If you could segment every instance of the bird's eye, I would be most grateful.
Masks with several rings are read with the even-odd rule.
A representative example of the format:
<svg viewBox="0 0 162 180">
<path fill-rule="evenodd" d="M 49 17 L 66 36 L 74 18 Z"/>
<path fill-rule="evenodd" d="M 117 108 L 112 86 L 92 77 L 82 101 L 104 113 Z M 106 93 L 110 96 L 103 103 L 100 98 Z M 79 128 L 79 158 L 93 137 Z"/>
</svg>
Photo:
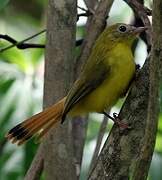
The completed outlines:
<svg viewBox="0 0 162 180">
<path fill-rule="evenodd" d="M 126 26 L 122 25 L 120 26 L 119 26 L 118 30 L 123 33 L 127 31 L 127 30 Z"/>
</svg>

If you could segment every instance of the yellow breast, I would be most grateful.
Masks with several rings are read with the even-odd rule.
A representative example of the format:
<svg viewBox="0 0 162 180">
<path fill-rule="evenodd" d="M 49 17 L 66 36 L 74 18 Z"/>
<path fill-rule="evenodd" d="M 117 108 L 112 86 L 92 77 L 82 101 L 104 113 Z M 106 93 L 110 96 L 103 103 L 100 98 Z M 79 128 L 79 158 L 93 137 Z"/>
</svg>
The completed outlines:
<svg viewBox="0 0 162 180">
<path fill-rule="evenodd" d="M 122 44 L 118 44 L 116 47 L 111 50 L 111 54 L 110 55 L 110 51 L 104 61 L 106 67 L 107 66 L 111 67 L 111 71 L 108 75 L 106 79 L 101 85 L 84 98 L 78 103 L 76 104 L 70 113 L 72 116 L 83 114 L 90 112 L 103 112 L 104 110 L 109 108 L 113 106 L 119 98 L 126 90 L 135 72 L 135 62 L 134 64 L 132 53 L 130 48 L 126 45 L 125 46 Z"/>
</svg>

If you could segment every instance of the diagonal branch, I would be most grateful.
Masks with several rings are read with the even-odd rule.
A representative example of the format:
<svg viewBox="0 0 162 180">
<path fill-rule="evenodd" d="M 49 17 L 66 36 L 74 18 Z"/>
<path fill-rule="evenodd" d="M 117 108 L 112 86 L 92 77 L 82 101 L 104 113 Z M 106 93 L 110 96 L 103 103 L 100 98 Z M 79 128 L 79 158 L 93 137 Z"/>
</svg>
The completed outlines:
<svg viewBox="0 0 162 180">
<path fill-rule="evenodd" d="M 32 39 L 37 36 L 45 32 L 46 32 L 46 30 L 42 30 L 42 31 L 35 34 L 21 41 L 18 41 L 11 37 L 12 36 L 0 34 L 0 39 L 3 39 L 13 44 L 2 49 L 0 49 L 0 52 L 3 52 L 11 48 L 16 47 L 19 49 L 37 48 L 45 48 L 45 45 L 44 44 L 40 44 L 26 43 L 25 42 L 31 39 Z M 91 11 L 87 10 L 84 10 L 87 12 L 83 13 L 77 15 L 77 20 L 79 20 L 79 18 L 84 16 L 87 17 L 91 15 L 92 15 Z M 76 46 L 80 46 L 82 44 L 83 40 L 84 39 L 79 39 L 81 40 L 76 40 Z"/>
<path fill-rule="evenodd" d="M 2 49 L 0 49 L 0 52 L 3 52 L 11 48 L 16 47 L 19 49 L 37 48 L 45 48 L 45 45 L 44 44 L 40 44 L 26 43 L 25 42 L 31 39 L 32 39 L 37 36 L 47 31 L 45 30 L 47 29 L 45 29 L 41 31 L 21 41 L 18 41 L 13 38 L 12 37 L 8 35 L 4 35 L 0 34 L 0 39 L 3 39 L 13 44 Z M 83 8 L 79 7 L 77 7 L 85 11 L 85 13 L 78 14 L 77 17 L 77 22 L 81 16 L 82 18 L 83 16 L 88 17 L 94 14 L 92 12 L 91 10 L 87 10 Z M 76 40 L 76 46 L 80 46 L 82 44 L 83 40 L 84 39 L 79 39 L 81 40 Z"/>
<path fill-rule="evenodd" d="M 89 180 L 99 179 L 97 180 L 108 179 L 117 180 L 122 179 L 143 180 L 147 179 L 147 176 L 154 148 L 157 128 L 159 107 L 159 97 L 158 93 L 159 89 L 159 76 L 161 69 L 159 67 L 160 61 L 162 58 L 162 32 L 160 27 L 162 27 L 162 14 L 161 10 L 162 6 L 162 2 L 158 0 L 155 0 L 153 7 L 153 47 L 151 52 L 151 56 L 148 57 L 142 69 L 138 74 L 136 78 L 133 86 L 122 108 L 120 113 L 120 117 L 127 122 L 131 123 L 132 130 L 128 131 L 121 131 L 115 126 L 113 127 L 111 132 L 99 156 L 97 163 L 89 177 Z M 147 33 L 149 41 L 151 38 L 151 33 Z"/>
<path fill-rule="evenodd" d="M 98 36 L 103 30 L 105 28 L 107 15 L 109 14 L 110 10 L 114 0 L 101 0 L 98 4 L 97 8 L 96 8 L 95 12 L 88 23 L 86 30 L 87 33 L 85 37 L 81 48 L 81 52 L 76 61 L 75 68 L 76 66 L 76 70 L 75 74 L 79 74 L 81 70 L 80 66 L 81 67 L 82 67 L 85 61 L 88 57 L 90 53 L 92 47 L 94 43 Z"/>
<path fill-rule="evenodd" d="M 105 0 L 100 2 L 97 7 L 98 7 L 98 9 L 94 11 L 95 1 L 96 0 L 90 0 L 90 2 L 91 6 L 87 9 L 92 8 L 90 9 L 93 13 L 93 15 L 88 17 L 87 24 L 86 22 L 86 27 L 87 35 L 86 35 L 84 43 L 81 48 L 81 52 L 79 57 L 77 57 L 76 63 L 74 71 L 74 79 L 77 77 L 76 74 L 78 75 L 80 71 L 80 66 L 82 66 L 87 59 L 90 53 L 90 49 L 91 49 L 95 41 L 105 26 L 105 22 L 107 15 L 109 12 L 113 1 L 109 2 Z M 73 128 L 72 128 L 74 139 L 73 138 L 74 146 L 75 159 L 76 163 L 75 164 L 77 168 L 78 174 L 78 179 L 79 179 L 81 163 L 82 162 L 82 158 L 84 143 L 86 134 L 86 130 L 88 122 L 86 118 L 75 118 L 74 120 L 73 118 L 72 124 Z M 101 9 L 102 9 L 102 13 L 100 14 Z"/>
<path fill-rule="evenodd" d="M 98 158 L 99 152 L 101 148 L 102 141 L 107 127 L 108 121 L 108 119 L 105 115 L 104 117 L 100 126 L 100 127 L 97 139 L 96 145 L 92 158 L 89 169 L 89 174 L 91 174 L 92 170 L 96 163 Z"/>
<path fill-rule="evenodd" d="M 24 179 L 25 180 L 36 180 L 40 179 L 40 177 L 44 167 L 43 152 L 43 148 L 42 144 L 39 148 L 39 150 L 35 157 L 34 156 L 33 162 L 29 169 L 28 170 Z"/>
<path fill-rule="evenodd" d="M 43 30 L 23 40 L 18 42 L 18 41 L 11 37 L 7 35 L 0 35 L 0 39 L 3 39 L 13 44 L 5 48 L 1 49 L 0 48 L 0 52 L 3 52 L 7 50 L 16 46 L 16 47 L 20 49 L 33 48 L 44 48 L 45 46 L 46 45 L 38 44 L 32 44 L 24 43 L 29 40 L 30 40 L 39 35 L 47 31 L 46 30 L 46 29 Z"/>
<path fill-rule="evenodd" d="M 154 0 L 153 3 L 153 45 L 151 53 L 149 69 L 150 69 L 150 73 L 149 82 L 150 82 L 149 87 L 149 100 L 147 112 L 146 126 L 145 129 L 145 135 L 144 135 L 140 153 L 139 154 L 139 160 L 136 162 L 133 174 L 134 178 L 134 180 L 138 180 L 146 179 L 147 177 L 148 172 L 154 149 L 156 137 L 157 128 L 158 124 L 159 102 L 159 86 L 161 78 L 162 67 L 158 65 L 161 63 L 162 55 L 162 32 L 160 28 L 158 27 L 162 27 L 162 12 L 161 10 L 162 6 L 162 2 L 159 0 Z"/>
<path fill-rule="evenodd" d="M 89 10 L 93 12 L 94 12 L 94 10 L 98 4 L 98 0 L 92 0 L 94 1 L 90 0 L 84 0 L 84 2 Z"/>
<path fill-rule="evenodd" d="M 26 43 L 24 42 L 35 37 L 39 35 L 41 33 L 36 33 L 38 34 L 32 35 L 33 36 L 27 38 L 27 39 L 20 41 L 15 40 L 15 39 L 8 35 L 4 35 L 0 34 L 0 39 L 3 39 L 13 44 L 2 49 L 0 49 L 0 53 L 5 51 L 11 48 L 16 47 L 19 49 L 23 49 L 34 48 L 45 48 L 45 45 L 44 44 L 40 44 Z M 79 39 L 78 41 L 77 39 L 75 45 L 78 46 L 80 46 L 82 44 L 83 40 L 84 39 Z M 43 29 L 43 32 L 41 31 L 43 34 L 44 30 Z"/>
<path fill-rule="evenodd" d="M 149 17 L 147 16 L 152 14 L 152 11 L 146 7 L 144 7 L 141 3 L 136 0 L 133 1 L 129 0 L 124 0 L 134 11 L 142 21 L 144 25 L 148 28 L 146 31 L 146 37 L 147 45 L 148 53 L 151 49 L 152 41 L 152 36 L 149 34 L 152 34 L 152 31 L 150 22 L 148 18 Z"/>
</svg>

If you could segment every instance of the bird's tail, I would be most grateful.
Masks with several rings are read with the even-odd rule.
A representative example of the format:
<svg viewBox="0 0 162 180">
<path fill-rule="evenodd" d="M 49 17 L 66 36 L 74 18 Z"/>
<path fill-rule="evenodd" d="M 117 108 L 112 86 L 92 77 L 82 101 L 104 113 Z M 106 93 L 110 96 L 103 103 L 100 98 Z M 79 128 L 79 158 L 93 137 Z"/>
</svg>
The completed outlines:
<svg viewBox="0 0 162 180">
<path fill-rule="evenodd" d="M 8 132 L 6 136 L 9 141 L 10 139 L 12 143 L 16 143 L 19 145 L 23 144 L 26 141 L 34 135 L 37 134 L 39 139 L 44 135 L 47 133 L 50 128 L 58 123 L 61 119 L 63 111 L 65 100 L 65 98 L 59 101 L 59 102 L 49 107 L 43 111 L 37 114 L 26 120 L 14 127 Z"/>
</svg>

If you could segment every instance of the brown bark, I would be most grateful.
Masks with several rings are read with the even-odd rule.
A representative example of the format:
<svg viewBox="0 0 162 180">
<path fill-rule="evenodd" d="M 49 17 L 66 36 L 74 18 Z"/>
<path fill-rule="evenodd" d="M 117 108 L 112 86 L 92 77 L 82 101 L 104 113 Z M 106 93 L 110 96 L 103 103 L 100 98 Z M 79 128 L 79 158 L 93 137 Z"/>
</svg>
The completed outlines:
<svg viewBox="0 0 162 180">
<path fill-rule="evenodd" d="M 97 163 L 92 173 L 89 177 L 90 180 L 98 179 L 96 180 L 104 179 L 119 180 L 124 179 L 143 180 L 147 179 L 148 172 L 154 148 L 157 128 L 158 121 L 159 103 L 159 74 L 160 70 L 159 65 L 161 65 L 162 55 L 162 10 L 162 2 L 159 0 L 154 0 L 153 5 L 153 45 L 150 58 L 149 56 L 146 61 L 143 68 L 138 74 L 132 88 L 120 113 L 120 118 L 131 124 L 132 128 L 131 130 L 121 132 L 118 127 L 114 126 L 102 150 Z"/>
<path fill-rule="evenodd" d="M 72 81 L 72 78 L 74 66 L 73 60 L 74 61 L 73 51 L 75 47 L 75 37 L 76 11 L 76 0 L 65 0 L 61 1 L 53 0 L 49 0 L 48 10 L 47 31 L 47 39 L 48 39 L 46 47 L 45 73 L 44 94 L 44 106 L 47 107 L 66 95 Z M 59 179 L 76 179 L 77 174 L 76 174 L 74 158 L 73 146 L 72 139 L 72 122 L 67 120 L 64 124 L 56 128 L 58 129 L 52 129 L 43 143 L 44 147 L 44 168 L 45 176 L 46 180 Z"/>
<path fill-rule="evenodd" d="M 98 4 L 98 0 L 84 0 L 84 1 L 86 5 L 89 10 L 94 10 L 97 4 Z"/>
</svg>

